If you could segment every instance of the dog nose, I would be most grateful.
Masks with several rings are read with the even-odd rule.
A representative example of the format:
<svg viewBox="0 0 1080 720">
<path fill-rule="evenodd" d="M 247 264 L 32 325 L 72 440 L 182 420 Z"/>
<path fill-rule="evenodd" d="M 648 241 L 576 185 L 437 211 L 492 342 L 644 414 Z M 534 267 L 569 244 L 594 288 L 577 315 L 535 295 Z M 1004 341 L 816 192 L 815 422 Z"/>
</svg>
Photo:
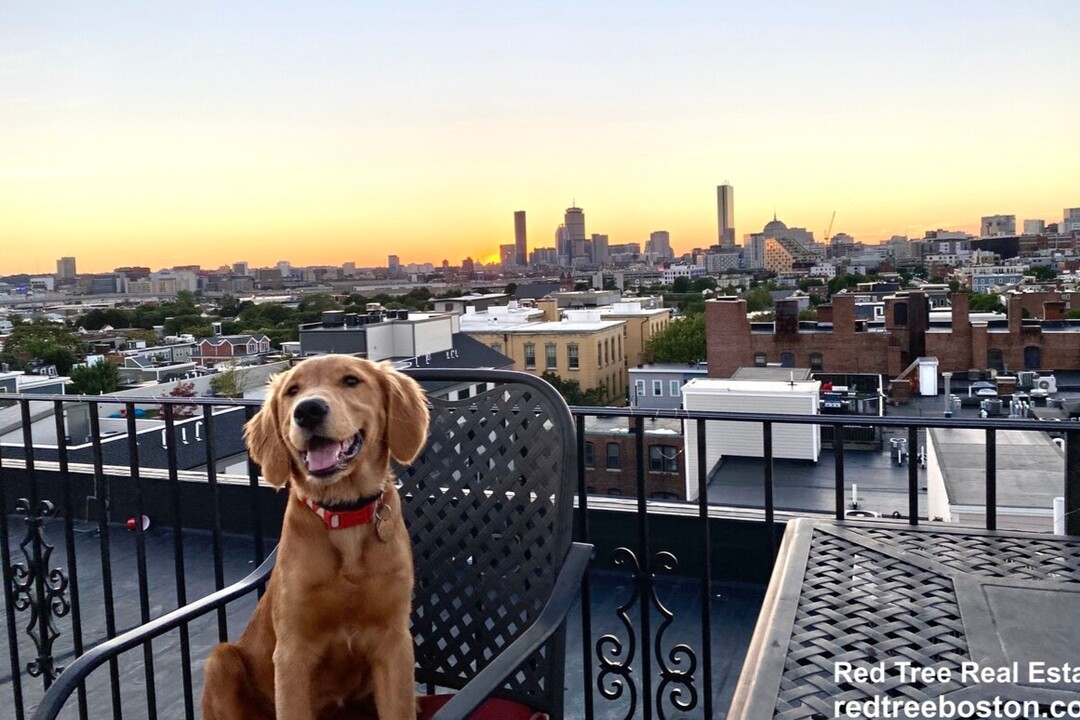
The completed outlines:
<svg viewBox="0 0 1080 720">
<path fill-rule="evenodd" d="M 293 419 L 296 424 L 302 428 L 310 430 L 320 425 L 329 413 L 329 407 L 326 401 L 319 398 L 312 398 L 301 401 L 294 409 L 293 414 Z"/>
</svg>

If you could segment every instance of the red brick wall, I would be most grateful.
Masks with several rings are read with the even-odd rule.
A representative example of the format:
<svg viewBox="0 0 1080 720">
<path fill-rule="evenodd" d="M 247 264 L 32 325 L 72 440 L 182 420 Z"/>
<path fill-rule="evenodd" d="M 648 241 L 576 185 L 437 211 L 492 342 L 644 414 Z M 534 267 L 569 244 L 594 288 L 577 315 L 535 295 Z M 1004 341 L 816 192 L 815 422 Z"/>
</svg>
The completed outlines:
<svg viewBox="0 0 1080 720">
<path fill-rule="evenodd" d="M 706 304 L 706 323 L 709 376 L 728 378 L 740 367 L 752 366 L 755 353 L 764 352 L 769 363 L 779 363 L 783 352 L 794 353 L 796 367 L 810 367 L 810 353 L 821 353 L 825 372 L 873 372 L 895 377 L 905 370 L 907 333 L 859 333 L 854 331 L 854 300 L 840 296 L 832 304 L 833 332 L 806 332 L 784 337 L 771 333 L 750 333 L 744 301 L 714 301 Z M 988 349 L 1001 349 L 1004 364 L 1010 372 L 1024 369 L 1024 349 L 1030 346 L 1040 347 L 1040 370 L 1080 370 L 1080 332 L 1044 332 L 1038 327 L 1023 327 L 1021 320 L 1023 298 L 1014 296 L 1009 303 L 1009 329 L 989 331 L 986 326 L 971 326 L 969 318 L 969 299 L 966 294 L 953 294 L 951 331 L 930 331 L 925 334 L 925 354 L 939 359 L 939 371 L 957 372 L 988 367 Z"/>
<path fill-rule="evenodd" d="M 595 494 L 637 497 L 637 470 L 635 450 L 635 439 L 632 435 L 586 434 L 586 442 L 592 443 L 594 450 L 594 467 L 586 467 L 586 486 Z M 683 437 L 679 436 L 667 436 L 656 438 L 646 435 L 644 454 L 646 469 L 646 490 L 648 496 L 658 493 L 669 493 L 685 501 L 685 458 Z M 675 448 L 677 473 L 650 471 L 650 448 L 655 445 Z M 612 442 L 619 444 L 620 467 L 616 470 L 606 469 L 606 444 Z"/>
</svg>

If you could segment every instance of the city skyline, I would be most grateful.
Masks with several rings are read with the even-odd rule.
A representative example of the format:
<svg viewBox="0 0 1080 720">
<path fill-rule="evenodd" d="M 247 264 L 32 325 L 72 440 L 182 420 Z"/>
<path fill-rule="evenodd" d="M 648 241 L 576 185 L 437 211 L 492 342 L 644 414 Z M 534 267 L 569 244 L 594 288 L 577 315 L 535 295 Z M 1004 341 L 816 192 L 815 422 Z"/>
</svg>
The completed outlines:
<svg viewBox="0 0 1080 720">
<path fill-rule="evenodd" d="M 1000 214 L 1057 223 L 1080 191 L 1070 159 L 1080 151 L 1073 120 L 1080 112 L 1080 96 L 1060 84 L 1080 68 L 1080 52 L 1061 29 L 1080 26 L 1080 4 L 1063 0 L 1023 5 L 1001 2 L 828 3 L 814 7 L 767 1 L 753 7 L 699 3 L 668 7 L 642 3 L 550 4 L 538 9 L 485 3 L 447 9 L 407 3 L 377 6 L 330 2 L 302 8 L 283 3 L 236 3 L 225 12 L 206 2 L 154 9 L 138 3 L 25 5 L 5 14 L 7 36 L 0 58 L 0 238 L 5 247 L 0 272 L 53 273 L 57 257 L 78 256 L 80 272 L 107 271 L 126 264 L 215 266 L 242 257 L 259 267 L 289 256 L 296 265 L 381 265 L 391 250 L 406 263 L 493 259 L 500 245 L 514 243 L 513 211 L 529 215 L 529 248 L 548 247 L 567 207 L 577 203 L 589 214 L 588 231 L 606 234 L 612 244 L 644 242 L 657 227 L 668 230 L 676 254 L 716 242 L 718 184 L 728 181 L 740 191 L 734 219 L 737 244 L 774 216 L 822 236 L 835 210 L 834 229 L 869 243 L 940 228 L 978 233 L 980 218 Z"/>
</svg>

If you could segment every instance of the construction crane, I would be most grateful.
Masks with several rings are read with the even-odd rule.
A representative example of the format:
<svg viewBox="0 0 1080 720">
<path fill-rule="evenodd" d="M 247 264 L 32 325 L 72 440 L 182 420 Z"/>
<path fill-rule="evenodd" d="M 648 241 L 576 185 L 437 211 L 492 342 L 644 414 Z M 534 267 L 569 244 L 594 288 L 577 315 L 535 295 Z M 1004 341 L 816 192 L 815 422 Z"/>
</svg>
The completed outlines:
<svg viewBox="0 0 1080 720">
<path fill-rule="evenodd" d="M 833 225 L 835 219 L 836 211 L 834 210 L 825 232 L 824 239 L 824 243 L 828 243 L 831 237 L 831 232 Z"/>
</svg>

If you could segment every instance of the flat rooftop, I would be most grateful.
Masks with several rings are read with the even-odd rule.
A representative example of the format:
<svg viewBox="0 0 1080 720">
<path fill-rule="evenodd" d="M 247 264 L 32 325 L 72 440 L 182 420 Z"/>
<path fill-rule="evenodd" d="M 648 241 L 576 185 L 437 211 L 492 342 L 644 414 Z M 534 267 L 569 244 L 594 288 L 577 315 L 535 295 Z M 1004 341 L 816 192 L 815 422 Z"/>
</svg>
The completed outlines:
<svg viewBox="0 0 1080 720">
<path fill-rule="evenodd" d="M 1047 509 L 1053 506 L 1053 498 L 1063 495 L 1064 456 L 1046 433 L 1031 431 L 1000 431 L 996 433 L 997 501 L 999 507 Z M 983 506 L 986 501 L 985 480 L 986 452 L 984 431 L 966 429 L 934 428 L 929 430 L 933 438 L 935 450 L 950 504 Z"/>
</svg>

